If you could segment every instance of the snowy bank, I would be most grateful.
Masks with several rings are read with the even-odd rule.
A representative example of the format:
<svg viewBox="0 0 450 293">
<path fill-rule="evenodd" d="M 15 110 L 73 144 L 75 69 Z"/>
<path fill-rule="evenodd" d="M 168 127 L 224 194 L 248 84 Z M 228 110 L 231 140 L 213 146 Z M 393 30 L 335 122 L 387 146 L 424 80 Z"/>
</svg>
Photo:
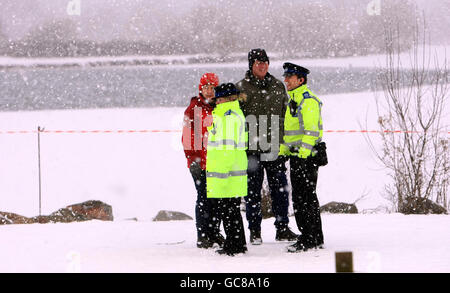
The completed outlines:
<svg viewBox="0 0 450 293">
<path fill-rule="evenodd" d="M 101 66 L 151 66 L 156 65 L 197 66 L 204 67 L 213 64 L 226 67 L 235 66 L 240 63 L 243 65 L 248 66 L 246 53 L 230 53 L 232 54 L 222 56 L 218 54 L 167 55 L 135 56 L 112 56 L 47 58 L 31 58 L 0 56 L 0 69 L 5 68 L 20 68 L 39 67 L 43 68 L 52 67 L 81 67 L 90 66 L 94 67 Z M 295 57 L 291 58 L 280 53 L 272 52 L 268 52 L 272 64 L 279 65 L 289 60 L 307 67 L 366 67 L 385 66 L 385 54 L 380 54 L 361 56 L 340 57 L 326 58 L 301 58 Z M 448 55 L 450 51 L 448 46 L 427 46 L 425 50 L 433 57 L 436 55 L 442 62 L 447 55 L 447 64 L 450 64 L 450 59 Z M 404 68 L 410 68 L 409 63 L 410 59 L 409 52 L 402 52 L 401 56 Z M 422 56 L 423 49 L 419 48 L 418 57 Z M 430 65 L 433 68 L 435 64 L 432 61 Z"/>
</svg>

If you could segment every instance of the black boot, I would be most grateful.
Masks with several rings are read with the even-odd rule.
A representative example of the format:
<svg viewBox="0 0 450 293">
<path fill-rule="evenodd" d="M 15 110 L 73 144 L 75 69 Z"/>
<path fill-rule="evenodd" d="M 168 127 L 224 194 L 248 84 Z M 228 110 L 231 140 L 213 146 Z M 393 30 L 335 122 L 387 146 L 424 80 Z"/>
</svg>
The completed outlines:
<svg viewBox="0 0 450 293">
<path fill-rule="evenodd" d="M 277 229 L 276 233 L 276 237 L 275 240 L 278 241 L 295 241 L 298 239 L 298 235 L 291 231 L 289 227 L 287 225 L 286 227 Z"/>
<path fill-rule="evenodd" d="M 250 230 L 250 243 L 253 245 L 260 245 L 262 244 L 261 231 L 254 230 Z"/>
<path fill-rule="evenodd" d="M 287 247 L 287 252 L 294 253 L 303 252 L 308 250 L 309 249 L 302 241 L 298 240 L 297 242 Z"/>
<path fill-rule="evenodd" d="M 212 248 L 214 243 L 206 237 L 198 237 L 197 242 L 197 247 L 200 248 L 209 249 L 207 248 Z"/>
<path fill-rule="evenodd" d="M 213 245 L 216 244 L 220 247 L 222 248 L 224 246 L 225 240 L 224 236 L 222 234 L 218 233 L 219 234 L 216 234 L 210 237 L 210 241 L 211 241 Z"/>
<path fill-rule="evenodd" d="M 315 243 L 314 248 L 317 249 L 324 249 L 324 242 L 319 240 L 316 240 Z"/>
<path fill-rule="evenodd" d="M 233 256 L 237 254 L 244 253 L 247 251 L 247 247 L 245 246 L 239 248 L 229 249 L 224 248 L 222 249 L 216 250 L 216 254 L 217 253 L 221 255 L 224 255 Z"/>
</svg>

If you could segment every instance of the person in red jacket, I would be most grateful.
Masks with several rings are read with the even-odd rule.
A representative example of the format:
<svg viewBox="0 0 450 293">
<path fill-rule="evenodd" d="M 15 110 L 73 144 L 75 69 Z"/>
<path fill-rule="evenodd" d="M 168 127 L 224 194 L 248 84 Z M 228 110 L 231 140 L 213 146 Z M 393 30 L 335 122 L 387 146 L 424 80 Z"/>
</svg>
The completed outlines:
<svg viewBox="0 0 450 293">
<path fill-rule="evenodd" d="M 215 243 L 222 247 L 224 242 L 224 238 L 220 231 L 220 221 L 211 219 L 211 205 L 207 199 L 206 190 L 206 153 L 208 138 L 207 126 L 212 123 L 212 112 L 214 108 L 213 102 L 215 94 L 214 88 L 220 83 L 217 75 L 213 73 L 206 73 L 200 78 L 199 89 L 199 95 L 192 98 L 189 105 L 184 112 L 184 118 L 182 140 L 184 150 L 187 161 L 187 165 L 194 181 L 197 194 L 195 209 L 197 236 L 197 247 L 202 248 L 209 248 L 213 247 Z"/>
</svg>

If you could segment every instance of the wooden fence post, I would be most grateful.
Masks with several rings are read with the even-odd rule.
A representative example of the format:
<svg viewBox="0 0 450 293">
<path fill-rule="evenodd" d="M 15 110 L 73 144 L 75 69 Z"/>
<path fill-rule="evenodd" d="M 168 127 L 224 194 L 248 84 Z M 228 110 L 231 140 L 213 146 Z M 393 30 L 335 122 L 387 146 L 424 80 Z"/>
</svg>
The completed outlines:
<svg viewBox="0 0 450 293">
<path fill-rule="evenodd" d="M 338 273 L 343 272 L 348 273 L 352 273 L 353 271 L 353 259 L 352 252 L 336 252 L 335 254 L 336 268 L 336 272 Z"/>
<path fill-rule="evenodd" d="M 44 128 L 41 128 L 39 125 L 38 127 L 38 165 L 39 183 L 39 216 L 41 216 L 41 168 L 40 151 L 40 133 L 44 131 Z"/>
</svg>

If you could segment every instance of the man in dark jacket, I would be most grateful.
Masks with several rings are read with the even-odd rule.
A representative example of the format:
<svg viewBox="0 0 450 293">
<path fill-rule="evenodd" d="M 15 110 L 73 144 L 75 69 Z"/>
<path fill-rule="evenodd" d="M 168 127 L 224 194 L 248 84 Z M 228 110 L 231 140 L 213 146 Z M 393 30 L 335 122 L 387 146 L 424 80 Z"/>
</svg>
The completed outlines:
<svg viewBox="0 0 450 293">
<path fill-rule="evenodd" d="M 246 198 L 246 216 L 249 223 L 250 237 L 250 244 L 257 245 L 262 243 L 261 232 L 262 215 L 261 210 L 261 193 L 265 169 L 267 176 L 272 202 L 272 210 L 275 217 L 276 241 L 294 241 L 298 236 L 289 229 L 288 208 L 289 207 L 285 160 L 278 156 L 279 146 L 284 135 L 284 119 L 288 98 L 284 84 L 268 73 L 269 59 L 264 49 L 253 49 L 248 53 L 249 68 L 244 78 L 236 84 L 237 89 L 247 95 L 247 99 L 241 102 L 241 108 L 249 125 L 248 170 L 248 194 Z"/>
<path fill-rule="evenodd" d="M 225 239 L 220 233 L 219 226 L 221 221 L 214 221 L 211 217 L 212 212 L 210 204 L 207 199 L 206 180 L 206 156 L 208 137 L 207 126 L 212 123 L 213 99 L 215 95 L 214 87 L 219 84 L 219 80 L 216 74 L 212 73 L 206 73 L 200 78 L 199 91 L 199 95 L 192 98 L 189 105 L 184 113 L 184 118 L 182 140 L 184 150 L 187 161 L 187 165 L 193 178 L 197 193 L 197 198 L 195 208 L 197 235 L 197 247 L 202 248 L 211 248 L 216 243 L 221 247 Z"/>
</svg>

